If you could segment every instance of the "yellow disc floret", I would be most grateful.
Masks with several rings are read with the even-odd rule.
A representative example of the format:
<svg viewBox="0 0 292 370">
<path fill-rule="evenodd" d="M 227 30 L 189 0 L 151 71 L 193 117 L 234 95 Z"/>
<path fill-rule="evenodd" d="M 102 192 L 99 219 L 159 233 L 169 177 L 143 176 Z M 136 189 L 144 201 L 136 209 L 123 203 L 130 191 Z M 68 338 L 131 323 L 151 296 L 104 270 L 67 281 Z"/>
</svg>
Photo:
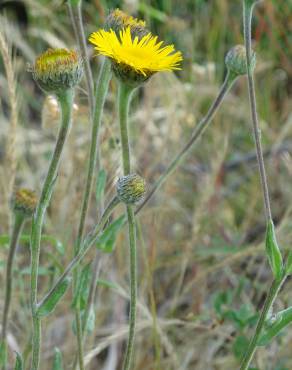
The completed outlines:
<svg viewBox="0 0 292 370">
<path fill-rule="evenodd" d="M 130 26 L 120 31 L 118 36 L 113 30 L 106 31 L 102 29 L 90 35 L 89 41 L 94 45 L 97 52 L 110 58 L 114 64 L 114 70 L 126 81 L 128 74 L 131 70 L 145 79 L 149 78 L 153 74 L 160 71 L 169 71 L 181 69 L 180 64 L 183 58 L 181 52 L 176 52 L 173 45 L 164 46 L 162 41 L 158 42 L 158 37 L 149 33 L 141 38 L 135 37 L 132 36 Z"/>
</svg>

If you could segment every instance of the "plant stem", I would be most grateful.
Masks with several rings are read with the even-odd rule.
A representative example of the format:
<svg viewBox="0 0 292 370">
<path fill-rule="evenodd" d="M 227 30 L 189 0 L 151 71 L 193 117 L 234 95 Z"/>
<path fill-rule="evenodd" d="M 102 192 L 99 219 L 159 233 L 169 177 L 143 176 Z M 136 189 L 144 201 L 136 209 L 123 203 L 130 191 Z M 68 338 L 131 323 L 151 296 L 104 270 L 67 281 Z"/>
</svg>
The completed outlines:
<svg viewBox="0 0 292 370">
<path fill-rule="evenodd" d="M 257 345 L 258 340 L 270 310 L 274 302 L 281 287 L 287 276 L 285 276 L 280 280 L 274 279 L 271 286 L 267 296 L 261 313 L 255 331 L 255 333 L 251 341 L 245 354 L 241 365 L 240 370 L 247 370 L 255 352 Z"/>
<path fill-rule="evenodd" d="M 243 0 L 244 35 L 246 51 L 246 61 L 247 67 L 248 87 L 253 127 L 257 157 L 263 195 L 265 208 L 265 213 L 267 224 L 272 221 L 272 217 L 267 180 L 263 156 L 261 144 L 260 130 L 258 120 L 253 72 L 251 65 L 251 31 L 252 11 L 256 1 L 247 0 Z M 263 308 L 261 312 L 259 320 L 256 327 L 254 335 L 250 342 L 247 350 L 245 354 L 241 365 L 240 370 L 247 370 L 256 350 L 258 340 L 269 312 L 272 307 L 273 303 L 276 298 L 280 288 L 287 276 L 285 275 L 280 279 L 274 279 L 269 291 Z"/>
<path fill-rule="evenodd" d="M 7 329 L 11 297 L 13 286 L 13 264 L 17 246 L 19 238 L 21 234 L 21 231 L 23 227 L 25 219 L 23 215 L 17 212 L 15 213 L 14 224 L 12 230 L 9 248 L 9 252 L 7 261 L 6 272 L 5 300 L 3 312 L 2 325 L 2 330 L 1 339 L 5 346 L 6 343 Z M 4 364 L 3 369 L 4 370 L 6 369 L 6 364 Z"/>
<path fill-rule="evenodd" d="M 259 126 L 257 111 L 255 92 L 255 86 L 254 82 L 253 71 L 251 67 L 251 55 L 252 51 L 251 46 L 251 29 L 252 13 L 254 2 L 249 0 L 243 0 L 244 28 L 244 36 L 246 51 L 247 72 L 249 97 L 251 110 L 251 114 L 253 126 L 253 130 L 255 142 L 257 157 L 261 182 L 264 200 L 265 208 L 266 221 L 272 220 L 271 206 L 270 205 L 269 194 L 267 180 L 263 156 L 262 150 L 260 133 L 261 133 Z"/>
<path fill-rule="evenodd" d="M 85 224 L 88 212 L 90 198 L 92 193 L 92 187 L 97 161 L 99 145 L 99 135 L 102 112 L 111 76 L 111 65 L 108 59 L 104 59 L 99 75 L 97 83 L 96 98 L 94 113 L 92 124 L 91 138 L 89 155 L 89 159 L 87 171 L 87 175 L 79 223 L 77 239 L 75 246 L 75 255 L 78 254 L 81 245 L 85 227 Z M 81 322 L 81 314 L 80 309 L 78 306 L 75 313 L 77 341 L 78 345 L 78 357 L 80 370 L 84 370 L 83 355 L 83 338 L 82 340 L 83 332 Z M 74 275 L 74 286 L 75 286 L 78 278 L 79 272 L 77 267 L 76 273 Z"/>
<path fill-rule="evenodd" d="M 77 37 L 77 40 L 84 65 L 84 69 L 87 87 L 88 93 L 88 100 L 90 111 L 92 117 L 94 110 L 94 87 L 92 73 L 88 56 L 87 47 L 82 17 L 82 2 L 83 1 L 79 0 L 75 7 L 73 6 L 70 1 L 68 3 L 69 11 L 73 25 L 74 31 Z"/>
<path fill-rule="evenodd" d="M 38 304 L 37 303 L 37 291 L 38 275 L 40 251 L 40 244 L 42 228 L 44 220 L 44 216 L 51 197 L 58 170 L 62 152 L 70 127 L 74 92 L 71 89 L 58 96 L 62 114 L 62 120 L 54 152 L 49 167 L 48 171 L 42 190 L 40 198 L 32 224 L 31 239 L 31 304 L 33 323 L 32 357 L 32 365 L 31 370 L 37 370 L 39 367 L 40 354 L 41 336 L 41 324 L 36 312 Z"/>
<path fill-rule="evenodd" d="M 206 115 L 198 124 L 194 130 L 192 135 L 188 142 L 184 146 L 181 150 L 171 162 L 160 176 L 152 188 L 148 193 L 144 200 L 135 211 L 135 214 L 139 213 L 148 201 L 152 198 L 154 194 L 163 184 L 166 180 L 174 171 L 179 165 L 187 154 L 189 153 L 193 146 L 202 135 L 210 123 L 215 114 L 223 101 L 227 93 L 233 84 L 236 78 L 234 75 L 228 72 L 226 76 L 225 80 L 216 98 L 212 104 Z"/>
<path fill-rule="evenodd" d="M 129 245 L 130 251 L 130 302 L 129 325 L 129 330 L 127 347 L 123 367 L 124 370 L 130 370 L 131 365 L 134 342 L 136 319 L 137 284 L 137 267 L 136 244 L 136 232 L 135 217 L 133 209 L 131 205 L 126 205 L 128 224 Z M 119 88 L 119 108 L 120 130 L 122 149 L 122 159 L 124 176 L 131 173 L 131 165 L 130 150 L 128 130 L 128 118 L 129 106 L 133 89 L 120 81 Z"/>
</svg>

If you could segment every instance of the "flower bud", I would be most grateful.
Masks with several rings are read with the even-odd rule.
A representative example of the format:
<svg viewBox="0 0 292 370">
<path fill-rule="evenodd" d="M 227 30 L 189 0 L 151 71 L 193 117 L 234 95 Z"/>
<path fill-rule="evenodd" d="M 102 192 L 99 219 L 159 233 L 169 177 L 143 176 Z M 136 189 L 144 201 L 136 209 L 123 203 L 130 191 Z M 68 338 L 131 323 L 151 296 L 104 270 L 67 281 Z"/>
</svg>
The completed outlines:
<svg viewBox="0 0 292 370">
<path fill-rule="evenodd" d="M 146 22 L 129 15 L 117 8 L 109 13 L 106 19 L 105 24 L 105 29 L 108 30 L 112 29 L 117 35 L 122 30 L 130 26 L 132 37 L 137 36 L 139 40 L 144 36 L 149 33 L 146 27 Z"/>
<path fill-rule="evenodd" d="M 117 184 L 117 194 L 120 201 L 125 203 L 126 204 L 135 204 L 140 202 L 143 198 L 146 192 L 146 187 L 145 182 L 143 178 L 136 174 L 130 174 L 126 176 L 124 176 L 119 178 Z"/>
<path fill-rule="evenodd" d="M 33 214 L 36 208 L 38 200 L 37 201 L 36 193 L 33 191 L 25 188 L 21 188 L 14 193 L 12 200 L 12 207 L 13 211 L 20 214 L 25 217 L 31 217 Z"/>
<path fill-rule="evenodd" d="M 83 71 L 82 61 L 78 53 L 73 50 L 63 49 L 49 49 L 39 56 L 36 60 L 32 71 L 34 79 L 43 90 L 48 93 L 59 93 L 68 89 L 72 88 L 80 82 Z"/>
<path fill-rule="evenodd" d="M 246 62 L 246 50 L 245 46 L 241 45 L 237 45 L 230 49 L 225 58 L 225 63 L 228 70 L 232 73 L 238 76 L 240 75 L 244 75 L 247 73 Z M 256 55 L 252 50 L 251 59 L 251 70 L 253 71 L 255 67 L 256 61 Z"/>
</svg>

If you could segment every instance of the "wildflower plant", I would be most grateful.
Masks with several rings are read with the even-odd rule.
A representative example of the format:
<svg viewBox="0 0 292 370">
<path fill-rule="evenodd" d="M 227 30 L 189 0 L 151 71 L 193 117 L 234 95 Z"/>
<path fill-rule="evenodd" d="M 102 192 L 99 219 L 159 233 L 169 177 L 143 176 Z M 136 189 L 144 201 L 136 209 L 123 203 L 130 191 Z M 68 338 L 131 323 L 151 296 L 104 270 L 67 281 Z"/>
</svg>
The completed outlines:
<svg viewBox="0 0 292 370">
<path fill-rule="evenodd" d="M 87 335 L 94 326 L 94 313 L 92 309 L 97 285 L 98 274 L 97 266 L 90 277 L 90 265 L 81 265 L 85 257 L 94 246 L 101 252 L 111 252 L 121 229 L 127 224 L 128 228 L 130 299 L 128 338 L 123 360 L 123 370 L 132 369 L 136 323 L 137 297 L 138 293 L 136 215 L 143 210 L 149 201 L 193 149 L 213 119 L 235 81 L 242 76 L 247 76 L 253 128 L 266 216 L 266 252 L 273 275 L 273 281 L 257 324 L 254 335 L 246 351 L 242 356 L 241 370 L 248 369 L 257 348 L 266 344 L 285 327 L 292 322 L 291 307 L 277 313 L 271 322 L 271 311 L 277 295 L 288 275 L 292 273 L 292 253 L 284 260 L 276 239 L 260 137 L 253 75 L 256 64 L 256 56 L 251 47 L 251 27 L 252 11 L 256 1 L 244 0 L 244 35 L 245 45 L 236 45 L 227 52 L 225 62 L 227 73 L 217 95 L 204 116 L 195 126 L 190 137 L 168 164 L 155 182 L 148 187 L 144 178 L 137 174 L 133 164 L 132 137 L 129 125 L 131 102 L 134 92 L 141 87 L 156 73 L 178 71 L 183 68 L 183 54 L 172 45 L 167 45 L 149 31 L 144 20 L 137 19 L 118 9 L 112 10 L 106 18 L 104 27 L 91 34 L 88 39 L 95 51 L 95 58 L 102 58 L 97 80 L 93 80 L 94 75 L 89 59 L 82 17 L 82 0 L 70 0 L 68 7 L 74 29 L 79 51 L 67 49 L 49 49 L 36 58 L 32 71 L 33 78 L 45 94 L 53 94 L 57 97 L 61 110 L 61 122 L 55 146 L 38 200 L 34 191 L 20 188 L 12 197 L 12 210 L 14 221 L 11 233 L 6 268 L 5 297 L 1 331 L 0 352 L 0 365 L 4 370 L 8 369 L 7 352 L 7 331 L 13 282 L 13 264 L 17 246 L 25 221 L 32 219 L 30 242 L 31 263 L 30 268 L 30 299 L 32 322 L 32 337 L 31 370 L 42 369 L 41 349 L 42 341 L 41 321 L 53 312 L 72 283 L 72 308 L 74 312 L 74 325 L 76 337 L 76 355 L 71 357 L 72 369 L 85 370 L 85 352 Z M 90 140 L 85 166 L 85 179 L 81 197 L 77 231 L 73 238 L 74 242 L 71 261 L 65 266 L 43 297 L 39 298 L 38 283 L 42 235 L 45 215 L 53 194 L 62 156 L 71 125 L 74 91 L 85 74 L 88 99 L 88 120 L 91 125 Z M 115 193 L 109 201 L 105 200 L 106 174 L 102 166 L 100 146 L 100 131 L 104 106 L 113 74 L 118 82 L 117 99 L 120 137 L 121 141 L 120 165 L 123 174 L 116 180 Z M 97 190 L 97 220 L 89 232 L 86 227 L 95 183 Z M 56 348 L 53 361 L 53 370 L 63 370 L 62 353 Z M 24 369 L 24 362 L 22 356 L 17 353 L 15 369 Z M 124 213 L 118 218 L 114 212 L 122 203 Z M 100 255 L 96 253 L 95 263 Z"/>
</svg>

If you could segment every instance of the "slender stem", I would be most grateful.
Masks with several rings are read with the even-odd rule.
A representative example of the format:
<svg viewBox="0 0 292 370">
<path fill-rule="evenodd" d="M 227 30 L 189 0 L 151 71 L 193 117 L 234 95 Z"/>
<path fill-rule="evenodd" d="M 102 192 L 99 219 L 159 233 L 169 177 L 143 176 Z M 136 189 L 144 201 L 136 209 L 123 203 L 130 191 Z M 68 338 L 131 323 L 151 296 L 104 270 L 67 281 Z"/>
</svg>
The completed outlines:
<svg viewBox="0 0 292 370">
<path fill-rule="evenodd" d="M 129 330 L 127 347 L 123 367 L 124 370 L 129 370 L 131 366 L 132 356 L 133 351 L 136 321 L 136 312 L 137 290 L 137 267 L 136 244 L 136 232 L 135 217 L 133 209 L 131 205 L 126 205 L 128 224 L 129 243 L 130 253 L 130 302 L 129 325 Z M 120 129 L 122 148 L 122 158 L 124 175 L 130 174 L 131 170 L 131 165 L 130 150 L 128 130 L 128 118 L 129 106 L 133 89 L 125 84 L 120 82 L 119 87 L 119 109 Z"/>
<path fill-rule="evenodd" d="M 137 266 L 136 243 L 136 234 L 135 217 L 132 206 L 127 206 L 128 225 L 129 235 L 130 259 L 130 302 L 129 325 L 129 330 L 127 348 L 123 368 L 125 370 L 129 370 L 131 367 L 132 354 L 134 345 L 134 341 L 136 321 L 137 287 Z"/>
<path fill-rule="evenodd" d="M 31 304 L 33 323 L 32 357 L 32 366 L 31 370 L 37 370 L 39 367 L 40 354 L 41 336 L 41 330 L 40 321 L 36 313 L 37 307 L 37 295 L 38 275 L 40 251 L 40 244 L 42 228 L 44 220 L 44 216 L 51 197 L 58 170 L 63 149 L 70 127 L 74 91 L 70 89 L 58 96 L 62 114 L 62 120 L 54 152 L 49 167 L 48 171 L 42 190 L 40 198 L 32 224 L 31 239 Z"/>
<path fill-rule="evenodd" d="M 259 126 L 257 111 L 255 91 L 255 86 L 254 82 L 253 71 L 251 67 L 251 55 L 252 51 L 251 46 L 251 29 L 252 13 L 254 2 L 249 0 L 243 0 L 244 26 L 244 35 L 246 51 L 247 71 L 249 96 L 251 111 L 252 122 L 258 163 L 261 182 L 264 200 L 265 208 L 266 221 L 272 220 L 271 206 L 270 205 L 269 194 L 267 180 L 264 162 L 260 136 L 261 132 Z"/>
<path fill-rule="evenodd" d="M 202 135 L 210 123 L 215 114 L 223 101 L 227 93 L 233 84 L 236 78 L 234 75 L 228 72 L 226 76 L 225 80 L 217 96 L 206 115 L 198 124 L 194 130 L 192 135 L 188 142 L 184 146 L 181 150 L 176 156 L 170 163 L 161 175 L 152 188 L 148 193 L 144 200 L 135 211 L 135 214 L 139 213 L 148 201 L 152 198 L 154 194 L 163 184 L 166 180 L 174 171 L 179 165 L 187 154 L 189 153 L 193 146 L 198 140 Z"/>
<path fill-rule="evenodd" d="M 94 109 L 94 89 L 92 73 L 88 56 L 87 47 L 82 17 L 82 1 L 80 0 L 76 6 L 72 6 L 70 0 L 68 3 L 69 11 L 73 25 L 74 31 L 77 37 L 78 44 L 84 64 L 84 69 L 87 87 L 88 93 L 88 101 L 90 109 L 91 115 L 93 115 Z"/>
<path fill-rule="evenodd" d="M 6 281 L 5 292 L 5 300 L 3 312 L 2 325 L 2 331 L 1 338 L 5 346 L 6 341 L 9 312 L 10 307 L 11 297 L 13 286 L 13 264 L 17 246 L 19 238 L 21 234 L 21 231 L 23 227 L 25 219 L 21 213 L 15 212 L 14 224 L 12 230 L 9 248 L 6 270 L 6 278 L 5 283 Z M 6 364 L 4 364 L 3 369 L 4 370 L 6 369 Z"/>
<path fill-rule="evenodd" d="M 273 281 L 267 296 L 261 313 L 255 330 L 255 333 L 251 341 L 245 354 L 241 365 L 240 370 L 247 370 L 255 352 L 257 345 L 258 340 L 270 310 L 271 309 L 279 291 L 281 287 L 287 276 L 285 276 L 280 280 L 276 279 Z"/>
<path fill-rule="evenodd" d="M 95 108 L 92 123 L 91 139 L 87 172 L 87 176 L 82 204 L 78 230 L 77 240 L 75 246 L 75 254 L 78 254 L 81 245 L 85 227 L 85 224 L 88 212 L 90 198 L 92 193 L 92 187 L 97 161 L 99 145 L 99 137 L 101 118 L 104 104 L 111 76 L 111 66 L 109 60 L 104 59 L 99 75 L 97 84 Z M 78 306 L 75 313 L 77 341 L 78 347 L 78 357 L 80 370 L 84 370 L 83 355 L 83 339 L 82 341 L 83 332 L 81 322 L 81 314 L 80 309 Z M 79 273 L 78 268 L 74 276 L 74 287 L 76 284 Z"/>
<path fill-rule="evenodd" d="M 253 75 L 253 70 L 251 66 L 251 55 L 252 51 L 251 46 L 251 29 L 252 13 L 255 2 L 250 0 L 243 0 L 244 35 L 246 51 L 247 74 L 248 78 L 248 86 L 252 120 L 258 164 L 265 207 L 265 213 L 267 224 L 272 220 L 272 216 L 269 195 L 267 180 L 263 156 L 261 144 L 260 130 L 259 125 L 257 111 L 254 80 Z M 259 320 L 256 327 L 254 335 L 250 342 L 247 350 L 245 354 L 241 365 L 240 370 L 246 370 L 251 362 L 257 347 L 257 343 L 267 317 L 280 288 L 287 276 L 285 275 L 280 279 L 274 279 L 269 291 L 263 308 L 261 312 Z"/>
</svg>

